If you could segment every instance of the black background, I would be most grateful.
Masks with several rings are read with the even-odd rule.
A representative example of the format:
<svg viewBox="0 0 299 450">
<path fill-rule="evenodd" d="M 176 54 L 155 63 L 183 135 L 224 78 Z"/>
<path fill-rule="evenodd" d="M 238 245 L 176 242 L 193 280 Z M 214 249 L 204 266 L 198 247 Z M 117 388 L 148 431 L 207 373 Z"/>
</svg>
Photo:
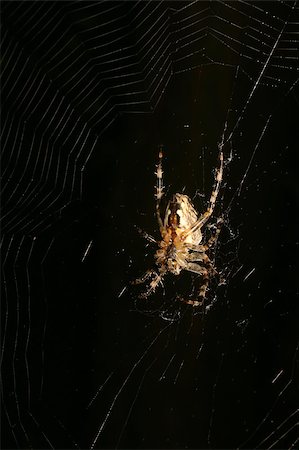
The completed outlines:
<svg viewBox="0 0 299 450">
<path fill-rule="evenodd" d="M 298 437 L 298 372 L 298 258 L 298 186 L 296 180 L 298 141 L 298 95 L 296 82 L 298 63 L 294 33 L 297 13 L 292 2 L 196 2 L 101 2 L 3 2 L 3 183 L 2 266 L 3 270 L 2 355 L 2 448 L 145 448 L 295 448 Z M 135 228 L 139 227 L 158 238 L 154 199 L 155 167 L 159 145 L 163 143 L 166 196 L 183 191 L 191 197 L 198 210 L 204 210 L 213 185 L 213 172 L 224 132 L 225 173 L 215 217 L 224 213 L 226 222 L 217 252 L 217 268 L 227 276 L 226 285 L 211 289 L 205 309 L 196 309 L 175 301 L 177 290 L 187 294 L 198 285 L 195 277 L 167 278 L 164 287 L 145 302 L 137 299 L 139 291 L 129 283 L 153 265 L 154 246 L 148 246 Z"/>
</svg>

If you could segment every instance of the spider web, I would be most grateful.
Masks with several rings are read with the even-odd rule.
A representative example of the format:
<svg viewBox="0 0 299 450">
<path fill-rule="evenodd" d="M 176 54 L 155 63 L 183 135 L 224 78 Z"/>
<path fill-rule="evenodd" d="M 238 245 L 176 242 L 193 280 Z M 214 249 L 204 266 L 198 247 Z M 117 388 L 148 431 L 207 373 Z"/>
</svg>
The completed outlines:
<svg viewBox="0 0 299 450">
<path fill-rule="evenodd" d="M 118 2 L 6 1 L 2 3 L 2 290 L 2 392 L 3 448 L 292 448 L 298 447 L 298 284 L 296 280 L 298 237 L 298 191 L 296 182 L 298 101 L 298 30 L 299 16 L 297 2 L 202 2 Z M 154 249 L 139 237 L 136 226 L 158 238 L 154 207 L 154 173 L 159 143 L 164 145 L 166 197 L 180 191 L 192 197 L 197 210 L 203 210 L 211 192 L 220 141 L 223 145 L 226 162 L 223 184 L 214 217 L 223 214 L 227 220 L 216 251 L 217 267 L 227 275 L 226 285 L 211 290 L 207 308 L 198 310 L 172 301 L 177 289 L 196 289 L 196 279 L 166 281 L 165 288 L 142 305 L 128 284 L 153 264 Z"/>
</svg>

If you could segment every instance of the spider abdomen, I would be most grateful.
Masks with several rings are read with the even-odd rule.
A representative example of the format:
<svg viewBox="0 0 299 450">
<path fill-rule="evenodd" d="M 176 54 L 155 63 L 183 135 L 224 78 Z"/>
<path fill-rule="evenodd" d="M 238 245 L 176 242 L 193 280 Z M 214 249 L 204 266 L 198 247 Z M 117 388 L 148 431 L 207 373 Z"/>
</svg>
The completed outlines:
<svg viewBox="0 0 299 450">
<path fill-rule="evenodd" d="M 189 229 L 195 224 L 198 219 L 197 213 L 192 203 L 190 198 L 185 194 L 175 193 L 168 204 L 166 209 L 164 221 L 164 227 L 172 230 L 172 236 L 174 232 L 185 244 L 191 244 L 198 245 L 202 239 L 202 235 L 200 229 L 198 229 L 192 233 L 184 237 L 184 231 Z M 172 239 L 175 239 L 174 235 Z"/>
</svg>

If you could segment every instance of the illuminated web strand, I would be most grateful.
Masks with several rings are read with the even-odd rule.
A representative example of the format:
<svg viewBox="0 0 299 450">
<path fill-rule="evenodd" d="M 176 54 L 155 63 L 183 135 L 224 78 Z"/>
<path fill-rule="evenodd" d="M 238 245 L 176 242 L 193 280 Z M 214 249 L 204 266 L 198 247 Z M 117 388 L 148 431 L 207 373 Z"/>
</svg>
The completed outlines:
<svg viewBox="0 0 299 450">
<path fill-rule="evenodd" d="M 169 328 L 171 324 L 169 324 L 163 328 L 152 341 L 145 351 L 137 361 L 136 361 L 123 382 L 116 394 L 102 423 L 98 430 L 94 439 L 91 444 L 90 448 L 92 449 L 96 447 L 95 446 L 110 416 L 119 397 L 135 370 L 148 353 L 154 344 L 158 339 L 162 333 Z"/>
<path fill-rule="evenodd" d="M 265 443 L 270 440 L 273 436 L 279 432 L 283 426 L 287 424 L 288 422 L 294 418 L 296 419 L 296 422 L 291 424 L 287 430 L 281 435 L 271 444 L 267 444 L 267 449 L 271 449 L 290 433 L 295 427 L 298 427 L 299 423 L 299 409 L 297 409 L 278 425 L 275 426 L 275 430 L 273 431 L 261 441 L 259 443 L 256 448 L 266 448 Z M 295 418 L 297 414 L 298 418 Z"/>
<path fill-rule="evenodd" d="M 257 88 L 264 73 L 267 68 L 273 54 L 277 46 L 286 27 L 288 23 L 288 20 L 286 20 L 283 25 L 283 26 L 280 31 L 264 65 L 254 85 L 244 106 L 233 128 L 225 142 L 225 144 L 229 141 L 230 141 L 235 131 L 238 127 L 240 122 L 241 121 L 249 103 Z M 292 10 L 295 6 L 295 2 L 292 8 Z"/>
<path fill-rule="evenodd" d="M 266 422 L 273 412 L 280 399 L 284 394 L 292 383 L 294 378 L 297 360 L 296 360 L 299 348 L 299 344 L 297 346 L 294 353 L 290 378 L 283 388 L 279 393 L 276 398 L 270 409 L 264 417 L 262 421 L 261 421 L 250 435 L 238 448 L 238 450 L 245 447 L 251 440 L 261 428 L 265 422 Z M 297 412 L 299 411 L 297 409 L 295 412 L 290 415 L 292 416 Z M 267 438 L 264 439 L 267 440 Z"/>
</svg>

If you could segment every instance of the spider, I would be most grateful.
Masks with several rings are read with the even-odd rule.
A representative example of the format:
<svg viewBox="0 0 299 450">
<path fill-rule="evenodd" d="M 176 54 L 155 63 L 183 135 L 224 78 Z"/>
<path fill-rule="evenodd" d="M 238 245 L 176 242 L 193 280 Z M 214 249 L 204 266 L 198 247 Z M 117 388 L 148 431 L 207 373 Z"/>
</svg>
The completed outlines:
<svg viewBox="0 0 299 450">
<path fill-rule="evenodd" d="M 215 267 L 207 254 L 211 248 L 215 247 L 223 220 L 219 217 L 213 228 L 214 232 L 206 243 L 202 243 L 203 235 L 202 231 L 213 213 L 223 177 L 223 153 L 220 146 L 219 155 L 219 166 L 215 173 L 215 183 L 210 198 L 207 210 L 202 215 L 197 213 L 189 197 L 185 194 L 177 193 L 173 195 L 166 208 L 164 220 L 162 220 L 160 209 L 161 200 L 164 194 L 162 162 L 163 156 L 162 148 L 159 152 L 159 161 L 157 165 L 155 174 L 157 178 L 155 195 L 156 201 L 156 214 L 162 240 L 157 241 L 147 233 L 142 232 L 145 238 L 158 245 L 155 255 L 156 269 L 150 269 L 140 278 L 136 279 L 132 284 L 140 284 L 149 281 L 147 289 L 140 297 L 147 298 L 154 292 L 159 284 L 163 285 L 163 278 L 168 272 L 178 276 L 183 269 L 201 276 L 201 285 L 196 299 L 179 299 L 195 307 L 200 306 L 204 303 L 211 278 L 217 274 Z"/>
</svg>

